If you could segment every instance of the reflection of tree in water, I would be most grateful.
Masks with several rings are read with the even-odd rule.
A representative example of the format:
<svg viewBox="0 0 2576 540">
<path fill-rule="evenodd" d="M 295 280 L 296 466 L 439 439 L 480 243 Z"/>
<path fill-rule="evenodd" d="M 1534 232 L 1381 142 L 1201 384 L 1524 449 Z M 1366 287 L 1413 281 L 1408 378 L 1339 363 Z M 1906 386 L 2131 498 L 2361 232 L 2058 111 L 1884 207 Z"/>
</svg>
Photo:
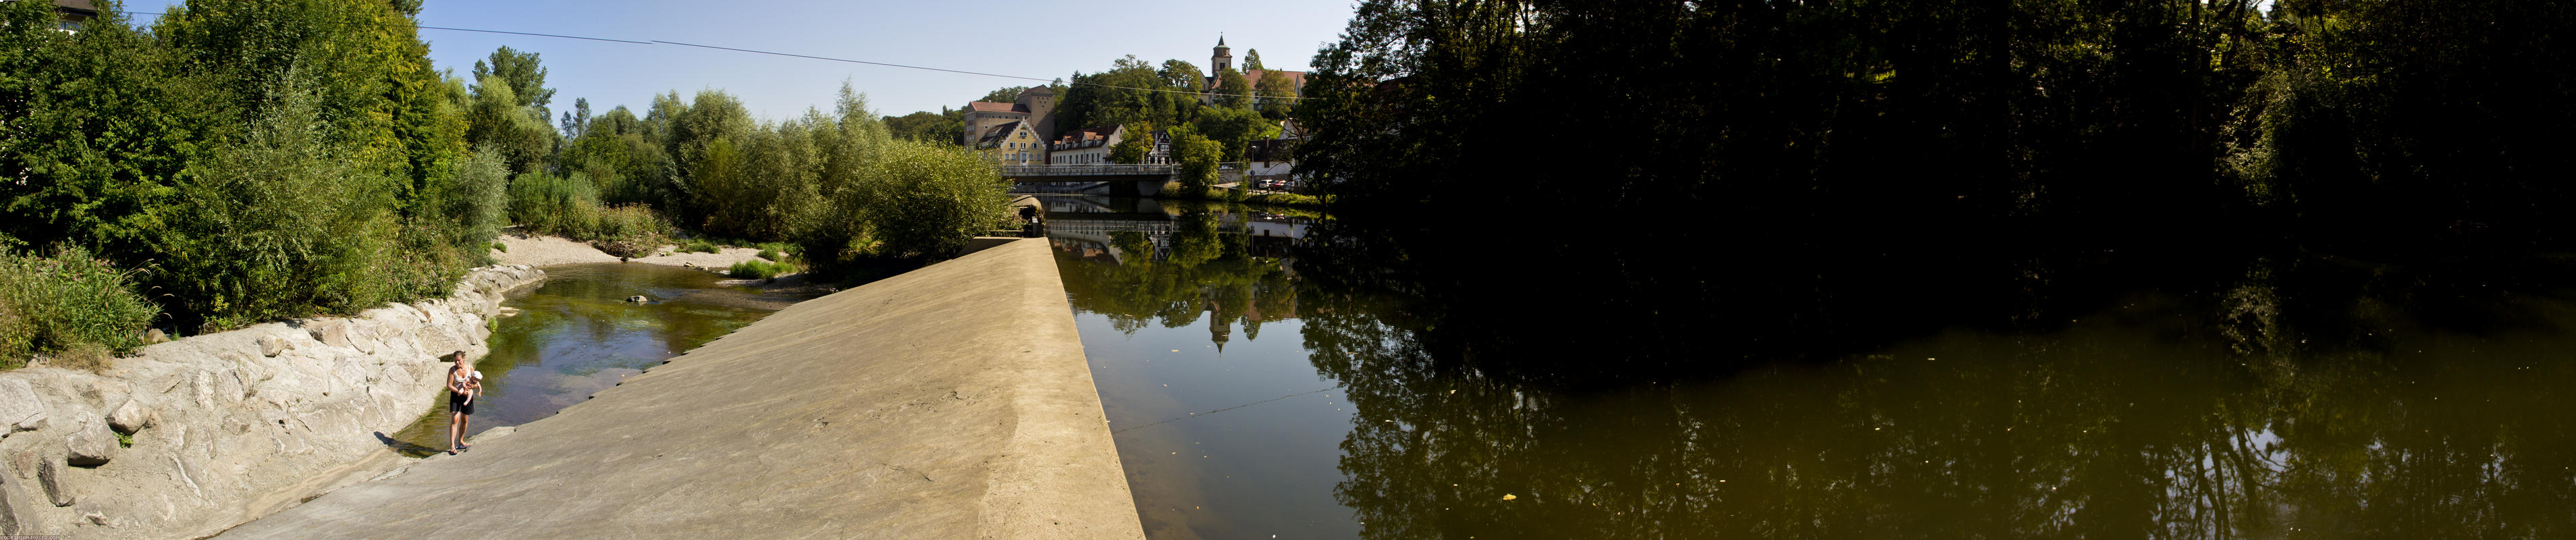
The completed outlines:
<svg viewBox="0 0 2576 540">
<path fill-rule="evenodd" d="M 1922 325 L 1854 325 L 1823 331 L 1858 342 L 1812 353 L 1743 347 L 1804 362 L 1730 362 L 1728 368 L 1624 361 L 1614 342 L 1572 335 L 1530 336 L 1526 325 L 1485 326 L 1476 313 L 1513 312 L 1554 321 L 1593 315 L 1563 312 L 1544 292 L 1457 288 L 1491 281 L 1393 278 L 1493 271 L 1496 265 L 1404 268 L 1429 256 L 1387 245 L 1349 245 L 1299 258 L 1301 274 L 1336 284 L 1300 281 L 1306 343 L 1319 372 L 1342 383 L 1358 415 L 1344 444 L 1338 497 L 1371 538 L 1496 537 L 2024 537 L 2291 538 L 2564 537 L 2576 531 L 2576 436 L 2559 413 L 2576 405 L 2559 389 L 2575 381 L 2565 329 L 2576 316 L 2567 302 L 2476 290 L 2516 279 L 2461 267 L 2414 269 L 2310 259 L 2140 282 L 2145 271 L 2059 262 L 2022 263 L 2037 276 L 1968 283 L 1954 298 L 1999 297 L 2004 305 L 1943 305 Z M 1756 336 L 1700 332 L 1708 358 L 1723 358 Z M 1777 313 L 1840 312 L 1851 304 L 1819 309 L 1772 305 L 1724 306 Z M 1849 289 L 1797 282 L 1825 302 Z M 1550 338 L 1580 346 L 1493 348 L 1492 343 L 1535 344 Z M 1616 377 L 1582 375 L 1584 369 L 1628 369 Z M 1881 310 L 1925 309 L 1891 302 Z"/>
<path fill-rule="evenodd" d="M 1235 325 L 1242 324 L 1246 338 L 1256 338 L 1262 321 L 1297 316 L 1295 296 L 1280 258 L 1254 256 L 1248 248 L 1251 239 L 1239 231 L 1225 231 L 1216 212 L 1194 207 L 1176 215 L 1168 256 L 1156 261 L 1152 244 L 1141 232 L 1117 232 L 1111 234 L 1111 247 L 1126 255 L 1117 265 L 1067 261 L 1059 266 L 1075 309 L 1103 314 L 1121 331 L 1131 333 L 1151 323 L 1177 329 L 1201 323 L 1204 315 L 1213 341 L 1222 344 Z"/>
</svg>

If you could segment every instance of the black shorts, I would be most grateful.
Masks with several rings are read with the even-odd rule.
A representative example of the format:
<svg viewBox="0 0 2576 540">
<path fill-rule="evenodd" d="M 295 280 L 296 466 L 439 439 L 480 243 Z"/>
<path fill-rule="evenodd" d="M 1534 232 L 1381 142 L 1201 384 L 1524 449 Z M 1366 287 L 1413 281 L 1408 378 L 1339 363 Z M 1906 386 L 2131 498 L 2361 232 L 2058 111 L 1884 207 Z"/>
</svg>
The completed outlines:
<svg viewBox="0 0 2576 540">
<path fill-rule="evenodd" d="M 449 401 L 449 408 L 451 413 L 460 413 L 468 415 L 474 414 L 474 409 L 473 404 L 468 402 L 465 394 L 451 393 Z"/>
</svg>

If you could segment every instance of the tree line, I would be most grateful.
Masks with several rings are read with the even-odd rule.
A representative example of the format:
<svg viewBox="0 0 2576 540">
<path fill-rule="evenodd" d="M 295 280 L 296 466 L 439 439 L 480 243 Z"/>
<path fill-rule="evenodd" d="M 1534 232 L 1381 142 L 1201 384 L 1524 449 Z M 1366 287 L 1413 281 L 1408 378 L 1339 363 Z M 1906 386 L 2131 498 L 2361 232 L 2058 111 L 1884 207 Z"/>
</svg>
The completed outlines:
<svg viewBox="0 0 2576 540">
<path fill-rule="evenodd" d="M 1362 3 L 1342 40 L 1319 51 L 1302 120 L 1319 135 L 1301 149 L 1301 171 L 1331 180 L 1349 209 L 1528 205 L 1643 214 L 1656 225 L 1712 224 L 1780 245 L 1890 237 L 1903 242 L 2073 242 L 2099 246 L 2238 236 L 2288 236 L 2315 243 L 2561 242 L 2569 222 L 2551 215 L 2572 195 L 2563 185 L 2576 136 L 2556 128 L 2576 118 L 2576 67 L 2563 31 L 2576 27 L 2576 5 L 2538 0 L 2456 3 L 2409 0 L 2281 0 L 2263 11 L 2252 0 L 2091 2 L 2077 0 L 1793 2 L 1435 2 L 1375 0 Z"/>
<path fill-rule="evenodd" d="M 651 252 L 675 231 L 794 244 L 807 265 L 826 272 L 868 261 L 934 259 L 1003 219 L 1002 184 L 991 169 L 963 150 L 890 139 L 884 124 L 846 84 L 834 108 L 782 121 L 758 121 L 724 91 L 661 95 L 640 115 L 622 106 L 594 115 L 585 99 L 555 118 L 539 55 L 501 47 L 466 76 L 435 70 L 415 29 L 418 0 L 190 0 L 146 27 L 134 25 L 109 0 L 76 32 L 58 31 L 50 2 L 0 2 L 0 205 L 10 217 L 0 225 L 0 363 L 15 364 L 31 353 L 101 355 L 136 346 L 146 325 L 200 333 L 279 319 L 357 311 L 391 302 L 443 295 L 470 267 L 489 264 L 492 239 L 509 223 L 590 241 L 623 255 Z"/>
</svg>

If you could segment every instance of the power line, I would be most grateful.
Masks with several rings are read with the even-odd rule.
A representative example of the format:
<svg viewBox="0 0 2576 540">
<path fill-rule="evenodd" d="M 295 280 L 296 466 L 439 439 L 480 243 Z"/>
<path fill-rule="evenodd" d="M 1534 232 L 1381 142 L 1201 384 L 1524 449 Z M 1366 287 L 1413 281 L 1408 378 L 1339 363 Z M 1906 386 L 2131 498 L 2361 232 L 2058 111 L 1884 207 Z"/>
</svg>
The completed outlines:
<svg viewBox="0 0 2576 540">
<path fill-rule="evenodd" d="M 748 53 L 941 72 L 1046 82 L 1051 83 L 1057 79 L 1030 77 L 891 63 L 829 57 L 772 51 L 656 40 L 645 41 L 557 34 L 464 28 L 405 25 L 347 21 L 321 21 L 326 23 L 484 33 L 557 38 L 648 45 L 663 44 Z M 1075 81 L 1066 84 L 1106 88 L 1223 97 L 1242 97 L 1256 99 L 1301 100 L 1309 98 L 1297 96 L 1266 96 L 1151 88 L 1127 87 Z M 165 13 L 117 10 L 118 12 L 133 15 L 169 16 Z"/>
</svg>

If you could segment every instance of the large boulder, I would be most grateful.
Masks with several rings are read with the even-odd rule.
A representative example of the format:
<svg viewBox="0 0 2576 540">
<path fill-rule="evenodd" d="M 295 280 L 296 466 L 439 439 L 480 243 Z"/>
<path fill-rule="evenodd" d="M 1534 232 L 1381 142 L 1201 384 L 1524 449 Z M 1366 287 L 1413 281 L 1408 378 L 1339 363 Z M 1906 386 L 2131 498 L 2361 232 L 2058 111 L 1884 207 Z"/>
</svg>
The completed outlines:
<svg viewBox="0 0 2576 540">
<path fill-rule="evenodd" d="M 0 427 L 0 436 L 10 432 L 41 429 L 46 424 L 46 409 L 29 384 L 22 380 L 11 378 L 0 378 Z"/>
</svg>

